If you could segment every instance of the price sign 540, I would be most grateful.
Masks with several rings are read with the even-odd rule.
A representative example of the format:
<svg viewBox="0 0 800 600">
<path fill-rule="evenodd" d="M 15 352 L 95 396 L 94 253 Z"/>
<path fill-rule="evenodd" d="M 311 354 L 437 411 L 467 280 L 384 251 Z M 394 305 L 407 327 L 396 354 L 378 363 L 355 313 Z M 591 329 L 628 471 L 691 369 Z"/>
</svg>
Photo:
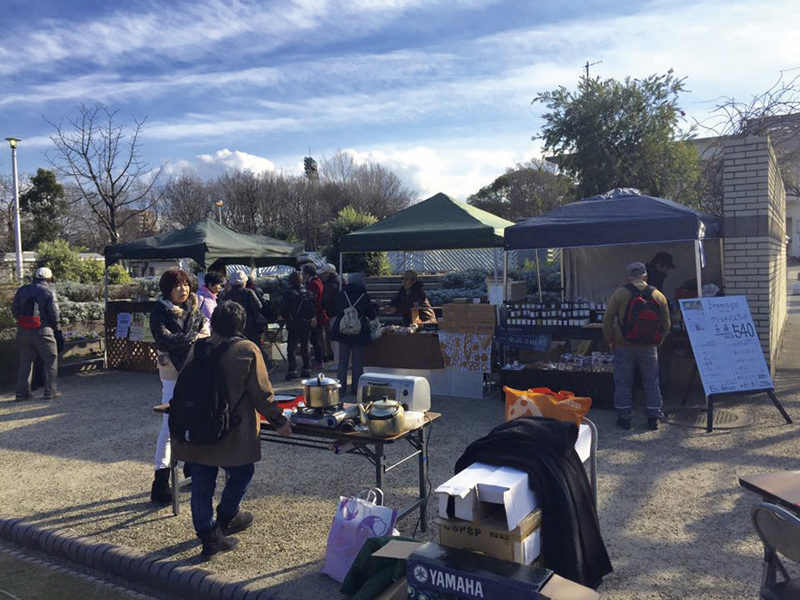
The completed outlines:
<svg viewBox="0 0 800 600">
<path fill-rule="evenodd" d="M 756 333 L 754 327 L 752 323 L 744 323 L 738 324 L 734 323 L 731 325 L 735 338 L 750 338 L 755 337 Z"/>
</svg>

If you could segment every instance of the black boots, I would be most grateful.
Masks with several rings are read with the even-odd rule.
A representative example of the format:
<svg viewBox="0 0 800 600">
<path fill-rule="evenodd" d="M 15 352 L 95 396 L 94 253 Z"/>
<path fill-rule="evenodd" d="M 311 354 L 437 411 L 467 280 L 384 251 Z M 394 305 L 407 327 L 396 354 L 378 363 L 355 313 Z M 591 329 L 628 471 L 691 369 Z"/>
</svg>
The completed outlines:
<svg viewBox="0 0 800 600">
<path fill-rule="evenodd" d="M 616 423 L 617 427 L 624 430 L 630 430 L 632 425 L 632 418 L 626 418 L 618 417 Z"/>
<path fill-rule="evenodd" d="M 648 429 L 654 431 L 658 430 L 659 424 L 659 418 L 657 417 L 648 417 Z"/>
<path fill-rule="evenodd" d="M 215 523 L 214 527 L 210 531 L 203 534 L 197 534 L 202 542 L 202 546 L 201 557 L 207 560 L 211 560 L 217 553 L 230 551 L 238 545 L 239 540 L 231 537 L 227 537 L 223 534 L 219 523 Z"/>
<path fill-rule="evenodd" d="M 172 491 L 170 485 L 170 474 L 171 470 L 168 468 L 164 468 L 156 470 L 151 490 L 151 502 L 161 505 L 168 505 L 172 503 Z"/>
<path fill-rule="evenodd" d="M 221 514 L 217 510 L 217 522 L 221 529 L 222 533 L 226 536 L 243 531 L 251 526 L 254 520 L 253 514 L 249 512 L 240 510 L 232 517 Z"/>
</svg>

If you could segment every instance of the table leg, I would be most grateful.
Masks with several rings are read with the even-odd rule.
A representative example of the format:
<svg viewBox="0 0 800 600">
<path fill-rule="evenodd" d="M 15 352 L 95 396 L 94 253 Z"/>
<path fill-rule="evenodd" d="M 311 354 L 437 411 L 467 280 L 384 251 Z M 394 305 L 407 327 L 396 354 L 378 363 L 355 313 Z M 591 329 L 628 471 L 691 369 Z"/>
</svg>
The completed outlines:
<svg viewBox="0 0 800 600">
<path fill-rule="evenodd" d="M 418 435 L 419 445 L 419 497 L 421 502 L 420 509 L 420 528 L 423 533 L 427 530 L 427 501 L 428 491 L 427 487 L 428 469 L 428 464 L 427 447 L 425 441 L 426 431 L 426 427 L 421 427 Z"/>
<path fill-rule="evenodd" d="M 713 428 L 713 395 L 708 395 L 707 398 L 707 429 L 706 427 L 707 432 L 712 432 Z"/>
<path fill-rule="evenodd" d="M 178 484 L 178 462 L 173 460 L 171 463 L 171 485 L 173 494 L 172 499 L 172 508 L 174 517 L 179 515 L 179 494 L 180 492 Z"/>
<path fill-rule="evenodd" d="M 785 420 L 787 424 L 792 424 L 792 420 L 779 401 L 775 394 L 773 390 L 769 390 L 767 393 L 769 397 L 778 410 Z"/>
<path fill-rule="evenodd" d="M 384 482 L 385 468 L 386 468 L 385 461 L 385 448 L 383 443 L 375 443 L 375 451 L 376 481 L 376 487 L 380 489 L 385 494 Z"/>
</svg>

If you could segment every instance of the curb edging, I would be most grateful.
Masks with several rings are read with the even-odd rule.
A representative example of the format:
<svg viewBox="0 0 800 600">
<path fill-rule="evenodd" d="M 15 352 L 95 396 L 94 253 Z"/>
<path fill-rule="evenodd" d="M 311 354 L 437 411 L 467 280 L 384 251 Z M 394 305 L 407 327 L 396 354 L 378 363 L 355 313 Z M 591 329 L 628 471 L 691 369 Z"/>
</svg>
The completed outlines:
<svg viewBox="0 0 800 600">
<path fill-rule="evenodd" d="M 102 542 L 90 542 L 85 536 L 75 537 L 60 529 L 47 529 L 26 521 L 22 518 L 0 518 L 0 539 L 33 549 L 87 567 L 114 575 L 139 585 L 145 585 L 163 593 L 167 590 L 179 596 L 186 596 L 202 600 L 231 600 L 235 597 L 244 600 L 265 600 L 273 595 L 265 590 L 246 589 L 245 585 L 224 576 L 216 575 L 205 569 L 166 559 L 159 559 L 130 548 Z"/>
</svg>

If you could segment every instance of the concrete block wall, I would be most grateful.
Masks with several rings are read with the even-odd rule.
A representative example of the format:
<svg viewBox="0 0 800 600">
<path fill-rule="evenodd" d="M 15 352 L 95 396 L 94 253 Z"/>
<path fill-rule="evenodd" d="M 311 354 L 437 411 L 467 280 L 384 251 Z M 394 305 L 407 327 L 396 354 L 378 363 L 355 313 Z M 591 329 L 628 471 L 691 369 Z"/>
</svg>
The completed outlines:
<svg viewBox="0 0 800 600">
<path fill-rule="evenodd" d="M 787 315 L 786 278 L 786 197 L 776 157 L 768 138 L 752 137 L 727 141 L 723 148 L 724 215 L 725 219 L 724 247 L 724 285 L 726 295 L 743 295 L 747 297 L 763 350 L 773 373 Z"/>
</svg>

